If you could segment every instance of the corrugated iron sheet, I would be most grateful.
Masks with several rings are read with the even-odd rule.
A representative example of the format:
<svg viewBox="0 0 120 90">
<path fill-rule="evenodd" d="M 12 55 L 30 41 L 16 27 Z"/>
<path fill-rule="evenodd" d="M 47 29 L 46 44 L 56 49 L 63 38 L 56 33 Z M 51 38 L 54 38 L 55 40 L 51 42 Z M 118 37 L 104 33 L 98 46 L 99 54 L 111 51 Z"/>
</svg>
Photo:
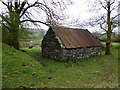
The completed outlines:
<svg viewBox="0 0 120 90">
<path fill-rule="evenodd" d="M 85 47 L 100 46 L 102 45 L 98 42 L 98 41 L 88 30 L 80 29 L 65 28 L 63 27 L 54 27 L 53 29 L 56 35 L 60 38 L 61 42 L 65 45 L 66 48 L 74 48 Z"/>
</svg>

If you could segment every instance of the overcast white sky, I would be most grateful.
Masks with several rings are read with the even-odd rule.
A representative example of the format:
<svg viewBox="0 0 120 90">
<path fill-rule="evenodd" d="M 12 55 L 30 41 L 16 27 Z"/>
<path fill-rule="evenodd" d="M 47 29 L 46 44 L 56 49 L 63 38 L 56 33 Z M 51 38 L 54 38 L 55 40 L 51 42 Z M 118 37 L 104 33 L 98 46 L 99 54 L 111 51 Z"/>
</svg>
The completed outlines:
<svg viewBox="0 0 120 90">
<path fill-rule="evenodd" d="M 88 8 L 87 2 L 84 2 L 87 0 L 74 0 L 74 4 L 67 7 L 66 12 L 70 17 L 76 18 L 80 16 L 82 20 L 83 19 L 87 17 L 89 17 L 89 15 L 87 15 L 87 11 L 89 7 Z"/>
<path fill-rule="evenodd" d="M 91 8 L 87 5 L 89 5 L 89 2 L 87 1 L 90 1 L 90 3 L 94 2 L 96 0 L 72 0 L 70 0 L 74 2 L 74 4 L 66 7 L 68 8 L 65 10 L 65 12 L 70 18 L 66 21 L 70 22 L 68 21 L 74 18 L 75 19 L 79 18 L 81 21 L 89 18 L 94 15 L 97 15 L 99 13 L 89 13 L 89 11 L 87 11 Z M 91 32 L 100 31 L 99 29 L 100 29 L 98 26 L 97 27 L 93 28 L 95 27 L 91 28 L 93 27 L 86 27 L 86 29 L 87 29 Z M 106 11 L 103 9 L 102 8 L 101 13 L 104 13 Z M 120 1 L 120 0 L 117 0 L 119 1 Z M 102 29 L 101 31 L 102 32 Z"/>
<path fill-rule="evenodd" d="M 80 18 L 78 19 L 83 20 L 89 18 L 91 16 L 93 16 L 89 14 L 88 9 L 89 11 L 88 2 L 87 1 L 89 0 L 70 0 L 73 1 L 74 4 L 72 5 L 67 6 L 67 7 L 64 12 L 68 15 L 69 18 L 65 21 L 70 22 L 72 22 L 69 20 Z M 44 26 L 42 27 L 46 29 Z M 91 0 L 94 1 L 96 0 Z"/>
<path fill-rule="evenodd" d="M 88 11 L 90 7 L 88 7 L 88 1 L 94 2 L 96 0 L 70 0 L 74 2 L 74 4 L 66 7 L 68 8 L 64 11 L 70 18 L 67 20 L 65 21 L 70 21 L 70 20 L 79 18 L 81 21 L 88 18 L 94 14 L 90 14 Z M 48 28 L 44 26 L 46 25 L 42 25 L 43 30 L 44 29 L 46 29 Z M 91 31 L 93 30 L 93 28 L 89 28 L 87 26 L 87 30 L 88 29 Z M 29 0 L 32 2 L 34 2 L 34 0 Z M 93 13 L 96 14 L 98 13 Z M 120 1 L 120 0 L 117 0 L 119 1 Z M 1 6 L 0 5 L 0 7 L 1 7 Z M 0 10 L 0 12 L 1 12 L 1 11 Z M 103 10 L 103 12 L 104 12 L 104 11 Z"/>
<path fill-rule="evenodd" d="M 80 18 L 82 20 L 87 19 L 85 18 L 89 18 L 88 12 L 87 11 L 89 7 L 88 8 L 86 1 L 88 0 L 71 0 L 75 3 L 72 5 L 67 6 L 67 7 L 64 12 L 68 15 L 69 19 L 68 17 L 68 21 L 67 19 L 66 21 L 70 22 L 71 19 L 75 19 Z"/>
</svg>

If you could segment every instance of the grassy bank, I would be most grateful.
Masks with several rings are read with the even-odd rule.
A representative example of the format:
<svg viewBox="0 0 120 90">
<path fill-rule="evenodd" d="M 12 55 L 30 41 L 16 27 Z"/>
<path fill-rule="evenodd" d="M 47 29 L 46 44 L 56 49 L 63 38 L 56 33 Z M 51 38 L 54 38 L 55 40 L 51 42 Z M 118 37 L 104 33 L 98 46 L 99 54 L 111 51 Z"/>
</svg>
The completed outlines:
<svg viewBox="0 0 120 90">
<path fill-rule="evenodd" d="M 104 54 L 104 50 L 101 55 L 84 59 L 74 60 L 76 61 L 64 62 L 58 62 L 47 58 L 43 58 L 41 55 L 41 48 L 39 47 L 34 47 L 31 49 L 23 48 L 28 52 L 22 52 L 18 51 L 11 47 L 7 45 L 3 44 L 3 70 L 3 87 L 6 88 L 15 88 L 19 87 L 36 88 L 108 88 L 106 87 L 112 88 L 112 87 L 117 85 L 118 83 L 118 44 L 112 44 L 112 55 L 106 56 Z"/>
</svg>

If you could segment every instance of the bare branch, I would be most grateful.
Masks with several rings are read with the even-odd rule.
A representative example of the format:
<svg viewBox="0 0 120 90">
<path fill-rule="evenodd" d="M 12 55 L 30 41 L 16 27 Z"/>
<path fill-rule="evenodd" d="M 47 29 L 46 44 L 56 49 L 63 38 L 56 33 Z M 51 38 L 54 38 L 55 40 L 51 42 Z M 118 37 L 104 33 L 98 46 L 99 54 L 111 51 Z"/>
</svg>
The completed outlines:
<svg viewBox="0 0 120 90">
<path fill-rule="evenodd" d="M 21 18 L 23 16 L 28 9 L 36 5 L 37 3 L 36 1 L 34 4 L 30 5 L 24 9 L 24 10 L 20 16 Z M 22 11 L 21 9 L 20 12 Z"/>
<path fill-rule="evenodd" d="M 112 17 L 112 21 L 113 20 L 120 15 L 120 14 L 115 15 L 117 16 Z"/>
<path fill-rule="evenodd" d="M 2 3 L 7 7 L 9 11 L 12 11 L 12 3 L 11 2 L 7 2 L 9 3 L 7 4 L 1 0 Z"/>
<path fill-rule="evenodd" d="M 111 23 L 116 24 L 120 24 L 120 21 L 114 21 Z"/>
<path fill-rule="evenodd" d="M 100 28 L 107 32 L 108 31 L 104 28 L 103 27 L 102 25 L 104 25 L 100 23 Z"/>
<path fill-rule="evenodd" d="M 110 4 L 111 5 L 115 3 L 115 0 Z"/>
<path fill-rule="evenodd" d="M 10 31 L 11 31 L 9 27 L 3 23 L 1 24 Z"/>
<path fill-rule="evenodd" d="M 107 10 L 107 8 L 105 7 L 101 1 L 102 0 L 99 0 L 99 1 L 103 8 Z"/>
<path fill-rule="evenodd" d="M 1 0 L 1 1 L 4 5 L 8 7 L 8 5 L 4 2 Z"/>
<path fill-rule="evenodd" d="M 26 17 L 24 18 L 29 18 L 27 19 L 32 20 L 32 17 L 31 19 L 30 14 L 33 18 L 33 15 L 31 13 L 27 12 L 25 14 Z"/>
<path fill-rule="evenodd" d="M 1 18 L 10 25 L 9 19 L 8 18 L 3 16 L 4 15 L 0 15 Z"/>
<path fill-rule="evenodd" d="M 116 9 L 118 7 L 114 6 L 110 11 L 112 11 Z"/>
<path fill-rule="evenodd" d="M 24 7 L 27 2 L 25 2 L 23 1 L 19 10 L 19 14 L 23 9 Z"/>
<path fill-rule="evenodd" d="M 28 21 L 33 23 L 36 22 L 44 24 L 48 26 L 50 25 L 46 23 L 41 21 L 29 20 L 22 20 L 21 23 L 26 22 Z"/>
<path fill-rule="evenodd" d="M 19 6 L 19 4 L 18 0 L 14 2 L 15 6 L 15 10 L 17 10 Z"/>
<path fill-rule="evenodd" d="M 11 13 L 12 10 L 12 6 L 13 8 L 12 2 L 9 2 L 9 4 L 8 8 Z"/>
</svg>

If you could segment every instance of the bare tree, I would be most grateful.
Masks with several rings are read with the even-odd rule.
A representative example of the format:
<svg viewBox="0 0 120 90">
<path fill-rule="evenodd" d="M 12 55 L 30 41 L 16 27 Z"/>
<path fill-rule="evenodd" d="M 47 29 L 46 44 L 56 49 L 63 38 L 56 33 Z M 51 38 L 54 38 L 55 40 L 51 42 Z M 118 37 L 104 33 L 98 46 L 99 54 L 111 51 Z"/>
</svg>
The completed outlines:
<svg viewBox="0 0 120 90">
<path fill-rule="evenodd" d="M 91 26 L 93 27 L 99 25 L 100 28 L 106 32 L 107 36 L 106 42 L 106 46 L 105 55 L 110 55 L 111 53 L 110 46 L 111 48 L 111 41 L 112 43 L 111 37 L 113 32 L 112 32 L 114 28 L 118 26 L 118 23 L 120 23 L 117 18 L 120 14 L 119 12 L 118 14 L 118 1 L 116 0 L 95 0 L 95 2 L 90 5 L 90 1 L 89 4 L 90 10 L 88 11 L 94 13 L 94 16 L 93 16 L 89 19 L 85 21 L 84 22 L 79 24 L 78 22 L 77 25 L 81 27 L 85 26 L 83 27 L 87 26 Z"/>
<path fill-rule="evenodd" d="M 25 0 L 0 0 L 1 4 L 2 2 L 3 7 L 5 7 L 0 15 L 0 16 L 2 19 L 2 25 L 6 28 L 8 29 L 10 34 L 8 39 L 9 39 L 8 45 L 12 46 L 17 49 L 19 49 L 19 30 L 20 30 L 19 28 L 27 25 L 34 24 L 35 26 L 39 26 L 38 22 L 39 23 L 44 24 L 48 26 L 53 25 L 57 25 L 59 21 L 60 20 L 61 20 L 65 19 L 64 14 L 62 11 L 66 8 L 66 5 L 73 3 L 69 0 L 63 0 L 65 1 L 61 0 L 35 0 L 32 2 Z M 43 18 L 38 18 L 38 17 L 42 17 Z M 30 23 L 28 23 L 29 21 Z"/>
</svg>

